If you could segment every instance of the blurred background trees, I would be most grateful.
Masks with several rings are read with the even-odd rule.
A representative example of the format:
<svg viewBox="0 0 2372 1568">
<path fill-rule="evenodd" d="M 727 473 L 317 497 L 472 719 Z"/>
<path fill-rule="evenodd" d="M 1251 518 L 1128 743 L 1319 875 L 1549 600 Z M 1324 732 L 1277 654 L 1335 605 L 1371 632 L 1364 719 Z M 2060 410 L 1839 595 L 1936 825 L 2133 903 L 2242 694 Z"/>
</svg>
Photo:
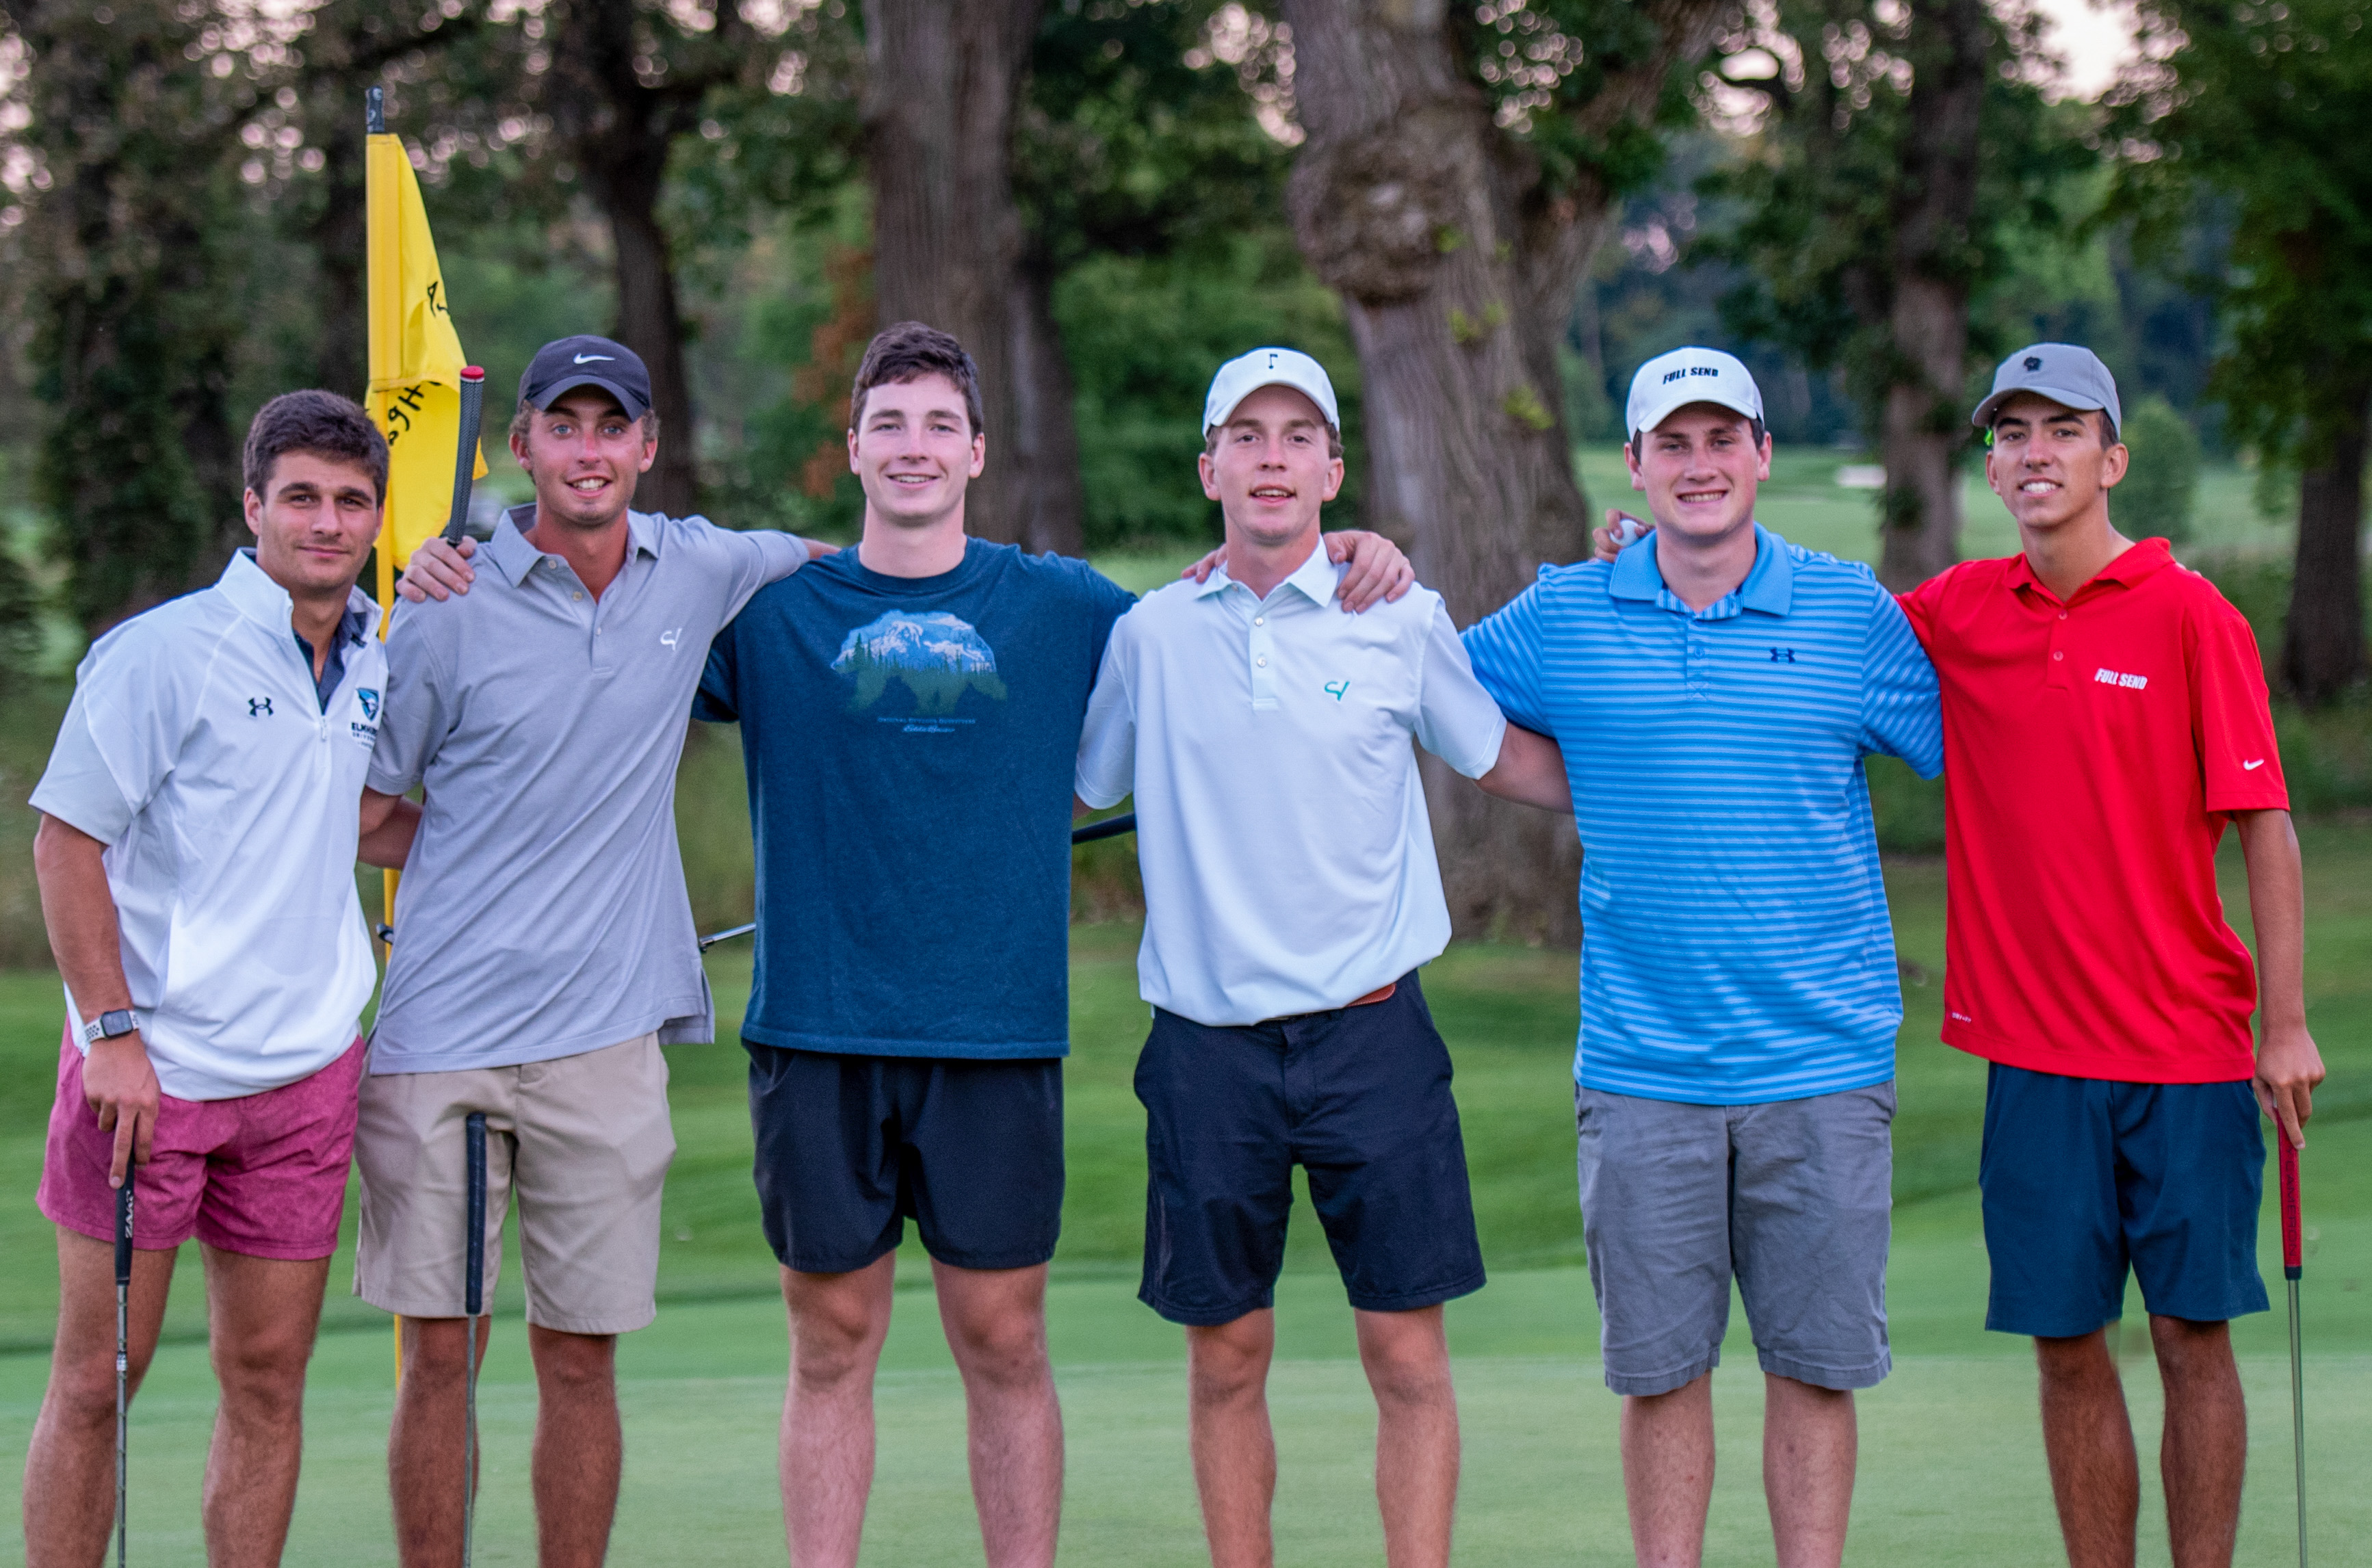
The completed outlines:
<svg viewBox="0 0 2372 1568">
<path fill-rule="evenodd" d="M 537 343 L 571 331 L 613 331 L 649 361 L 668 436 L 646 504 L 846 537 L 859 504 L 841 450 L 849 374 L 879 323 L 920 315 L 964 336 L 985 376 L 992 459 L 971 516 L 981 534 L 1169 572 L 1217 533 L 1192 471 L 1202 390 L 1217 362 L 1262 341 L 1297 343 L 1327 363 L 1343 396 L 1352 479 L 1330 516 L 1399 538 L 1463 622 L 1496 608 L 1544 562 L 1580 555 L 1594 511 L 1622 499 L 1618 411 L 1635 365 L 1684 341 L 1733 348 L 1762 378 L 1782 456 L 1765 518 L 1913 584 L 1965 552 L 2007 549 L 1974 473 L 1967 411 L 2002 351 L 2041 337 L 2091 343 L 2121 376 L 2137 468 L 2112 507 L 2127 532 L 2168 534 L 2258 617 L 2287 698 L 2365 729 L 2362 526 L 2372 359 L 2372 162 L 2362 157 L 2372 68 L 2361 0 L 2146 0 L 2123 62 L 2075 90 L 2063 38 L 2028 8 L 1972 0 L 0 0 L 0 665 L 57 676 L 89 633 L 211 577 L 238 539 L 237 437 L 263 397 L 296 384 L 362 386 L 361 92 L 376 83 L 423 176 L 464 343 L 505 390 Z M 1569 939 L 1570 837 L 1437 788 L 1438 830 L 1461 928 Z M 517 489 L 498 460 L 489 503 Z"/>
</svg>

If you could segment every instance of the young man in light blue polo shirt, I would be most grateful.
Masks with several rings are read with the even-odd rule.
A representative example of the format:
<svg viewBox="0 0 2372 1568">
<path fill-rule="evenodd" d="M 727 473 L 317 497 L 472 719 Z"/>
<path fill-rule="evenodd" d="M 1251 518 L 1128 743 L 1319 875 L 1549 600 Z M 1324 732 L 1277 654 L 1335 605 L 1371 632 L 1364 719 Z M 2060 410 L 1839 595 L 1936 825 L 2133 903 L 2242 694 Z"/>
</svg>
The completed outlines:
<svg viewBox="0 0 2372 1568">
<path fill-rule="evenodd" d="M 1729 354 L 1686 347 L 1642 366 L 1629 396 L 1627 464 L 1658 526 L 1616 562 L 1544 567 L 1535 585 L 1465 634 L 1475 672 L 1511 720 L 1560 742 L 1583 846 L 1581 1038 L 1576 1062 L 1580 1194 L 1608 1386 L 1623 1396 L 1622 1454 L 1634 1542 L 1641 1562 L 1698 1562 L 1715 1462 L 1710 1387 L 1736 1274 L 1766 1376 L 1765 1482 L 1781 1562 L 1831 1565 L 1842 1559 L 1857 1443 L 1851 1390 L 1877 1384 L 1889 1368 L 1884 1307 L 1899 982 L 1862 758 L 1895 754 L 1932 777 L 1943 762 L 1936 676 L 1900 609 L 1866 567 L 1788 544 L 1752 519 L 1772 449 L 1752 377 Z"/>
<path fill-rule="evenodd" d="M 1339 614 L 1342 572 L 1320 547 L 1320 512 L 1343 477 L 1335 398 L 1323 368 L 1304 354 L 1264 347 L 1223 366 L 1206 399 L 1202 481 L 1225 515 L 1227 561 L 1201 583 L 1177 583 L 1149 596 L 1115 623 L 1086 714 L 1076 789 L 1094 807 L 1134 795 L 1147 912 L 1139 982 L 1156 1015 L 1134 1079 L 1147 1111 L 1148 1216 L 1142 1299 L 1188 1333 L 1192 1456 L 1207 1538 L 1216 1568 L 1267 1565 L 1276 1458 L 1263 1396 L 1295 1165 L 1301 1164 L 1355 1313 L 1361 1356 L 1378 1403 L 1377 1486 L 1389 1562 L 1415 1568 L 1447 1563 L 1458 1474 L 1458 1432 L 1441 1305 L 1483 1283 L 1447 1050 L 1428 1016 L 1414 971 L 1442 951 L 1450 931 L 1412 738 L 1469 777 L 1561 779 L 1552 747 L 1509 728 L 1473 676 L 1440 596 L 1421 588 L 1356 617 Z"/>
</svg>

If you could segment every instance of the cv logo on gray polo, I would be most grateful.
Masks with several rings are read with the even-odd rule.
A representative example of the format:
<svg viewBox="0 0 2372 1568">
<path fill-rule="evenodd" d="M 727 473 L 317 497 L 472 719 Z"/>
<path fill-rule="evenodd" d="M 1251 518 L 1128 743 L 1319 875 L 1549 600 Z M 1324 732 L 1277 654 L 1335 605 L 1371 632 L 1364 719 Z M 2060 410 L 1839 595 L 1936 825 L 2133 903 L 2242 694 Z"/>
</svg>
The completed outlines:
<svg viewBox="0 0 2372 1568">
<path fill-rule="evenodd" d="M 1346 693 L 1350 683 L 1347 679 L 1326 682 L 1323 687 L 1324 691 L 1340 703 Z"/>
<path fill-rule="evenodd" d="M 680 628 L 672 628 L 662 632 L 659 635 L 659 640 L 662 645 L 671 650 L 677 647 L 680 642 Z"/>
<path fill-rule="evenodd" d="M 268 697 L 252 698 L 248 701 L 249 716 L 255 717 L 273 716 L 272 700 Z"/>
</svg>

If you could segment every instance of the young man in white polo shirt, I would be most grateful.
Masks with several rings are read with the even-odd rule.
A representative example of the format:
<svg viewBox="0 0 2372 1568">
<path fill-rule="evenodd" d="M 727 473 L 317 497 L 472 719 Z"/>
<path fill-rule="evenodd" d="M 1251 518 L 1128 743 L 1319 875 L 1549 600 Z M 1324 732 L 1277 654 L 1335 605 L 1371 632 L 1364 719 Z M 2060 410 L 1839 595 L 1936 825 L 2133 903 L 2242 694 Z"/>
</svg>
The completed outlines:
<svg viewBox="0 0 2372 1568">
<path fill-rule="evenodd" d="M 29 1446 L 22 1499 L 29 1562 L 99 1562 L 111 1521 L 114 1398 L 113 1194 L 138 1164 L 129 1365 L 135 1387 L 155 1348 L 178 1248 L 194 1235 L 204 1259 L 214 1364 L 222 1388 L 202 1512 L 213 1564 L 278 1562 L 299 1473 L 303 1379 L 340 1225 L 364 1054 L 356 1024 L 377 978 L 352 874 L 355 859 L 401 865 L 418 814 L 409 803 L 387 802 L 357 819 L 385 684 L 376 605 L 353 588 L 378 530 L 388 462 L 385 442 L 360 407 L 328 392 L 277 397 L 257 414 L 245 446 L 245 514 L 257 545 L 235 555 L 216 585 L 136 616 L 100 639 L 79 666 L 75 697 L 31 803 L 42 813 L 34 853 L 45 918 L 69 1007 L 38 1204 L 58 1228 L 61 1305 L 51 1381 Z"/>
<path fill-rule="evenodd" d="M 1295 1164 L 1301 1164 L 1355 1311 L 1361 1356 L 1380 1410 L 1376 1481 L 1390 1562 L 1410 1567 L 1448 1562 L 1459 1450 L 1441 1304 L 1483 1284 L 1448 1056 L 1413 973 L 1442 950 L 1450 933 L 1412 738 L 1471 778 L 1501 770 L 1562 773 L 1553 747 L 1507 726 L 1475 679 L 1440 596 L 1423 589 L 1355 617 L 1333 612 L 1340 572 L 1319 548 L 1320 513 L 1343 478 L 1336 401 L 1325 371 L 1305 354 L 1263 347 L 1222 366 L 1206 400 L 1202 482 L 1225 512 L 1227 562 L 1202 583 L 1176 583 L 1148 597 L 1115 624 L 1087 710 L 1076 791 L 1092 807 L 1134 794 L 1148 915 L 1139 980 L 1156 1016 L 1134 1081 L 1148 1115 L 1148 1221 L 1142 1300 L 1188 1330 L 1193 1461 L 1212 1558 L 1220 1568 L 1268 1563 L 1276 1458 L 1263 1396 Z"/>
</svg>

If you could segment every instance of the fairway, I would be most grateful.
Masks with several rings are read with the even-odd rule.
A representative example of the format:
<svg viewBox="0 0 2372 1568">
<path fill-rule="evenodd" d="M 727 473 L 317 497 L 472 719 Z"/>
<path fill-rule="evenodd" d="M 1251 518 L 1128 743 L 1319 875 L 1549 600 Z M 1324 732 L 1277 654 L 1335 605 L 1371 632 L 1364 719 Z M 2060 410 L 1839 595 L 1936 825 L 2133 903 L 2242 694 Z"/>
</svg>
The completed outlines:
<svg viewBox="0 0 2372 1568">
<path fill-rule="evenodd" d="M 1470 945 L 1429 968 L 1424 983 L 1453 1050 L 1492 1284 L 1450 1309 L 1467 1451 L 1457 1560 L 1466 1565 L 1628 1562 L 1615 1442 L 1616 1402 L 1601 1385 L 1571 1188 L 1572 954 Z M 1941 865 L 1912 860 L 1888 867 L 1907 983 L 1890 1303 L 1897 1369 L 1862 1401 L 1864 1450 L 1849 1562 L 1864 1564 L 2048 1563 L 2058 1555 L 2025 1344 L 1980 1330 L 1986 1273 L 1972 1190 L 1982 1065 L 1935 1043 L 1942 950 Z M 693 1046 L 671 1051 L 680 1155 L 669 1183 L 659 1321 L 621 1346 L 629 1462 L 613 1562 L 636 1564 L 782 1562 L 772 1456 L 785 1353 L 772 1262 L 756 1233 L 738 1051 Z M 1142 1207 L 1142 1120 L 1127 1083 L 1144 1025 L 1127 926 L 1075 933 L 1067 1218 L 1049 1311 L 1070 1446 L 1064 1561 L 1074 1563 L 1192 1564 L 1202 1553 L 1185 1446 L 1180 1337 L 1133 1299 Z M 2309 1411 L 2318 1562 L 2362 1562 L 2372 1524 L 2362 1469 L 2372 1447 L 2372 826 L 2308 824 L 2312 1020 L 2336 1078 L 2308 1149 Z M 1353 1356 L 1347 1310 L 1307 1206 L 1299 1209 L 1280 1303 L 1278 1558 L 1291 1565 L 1380 1562 L 1371 1492 L 1372 1408 Z M 867 1535 L 869 1562 L 935 1564 L 981 1562 L 964 1472 L 960 1396 L 911 1241 L 880 1393 L 879 1477 Z M 42 1386 L 54 1289 L 47 1230 L 29 1204 L 56 1051 L 54 980 L 0 974 L 0 1239 L 13 1263 L 0 1288 L 0 1463 L 16 1471 Z M 392 1368 L 385 1318 L 343 1295 L 351 1253 L 340 1259 L 308 1398 L 307 1463 L 289 1562 L 391 1564 L 382 1466 Z M 195 1256 L 179 1280 L 168 1338 L 134 1418 L 134 1556 L 149 1563 L 197 1562 L 196 1504 L 213 1392 L 202 1349 Z M 2262 1240 L 2277 1309 L 2238 1325 L 2254 1434 L 2240 1562 L 2293 1562 L 2285 1330 L 2271 1206 Z M 532 1561 L 524 1469 L 533 1410 L 513 1274 L 505 1277 L 483 1397 L 487 1458 L 478 1560 L 490 1564 Z M 1756 1449 L 1761 1387 L 1737 1312 L 1715 1395 L 1723 1445 L 1708 1562 L 1769 1562 Z M 2134 1301 L 2122 1349 L 2145 1457 L 2145 1562 L 2167 1561 L 2155 1486 L 2156 1386 Z M 748 977 L 746 954 L 712 966 L 728 1022 Z M 2246 900 L 2227 854 L 2227 902 L 2245 928 Z M 17 1561 L 13 1517 L 0 1561 Z"/>
</svg>

